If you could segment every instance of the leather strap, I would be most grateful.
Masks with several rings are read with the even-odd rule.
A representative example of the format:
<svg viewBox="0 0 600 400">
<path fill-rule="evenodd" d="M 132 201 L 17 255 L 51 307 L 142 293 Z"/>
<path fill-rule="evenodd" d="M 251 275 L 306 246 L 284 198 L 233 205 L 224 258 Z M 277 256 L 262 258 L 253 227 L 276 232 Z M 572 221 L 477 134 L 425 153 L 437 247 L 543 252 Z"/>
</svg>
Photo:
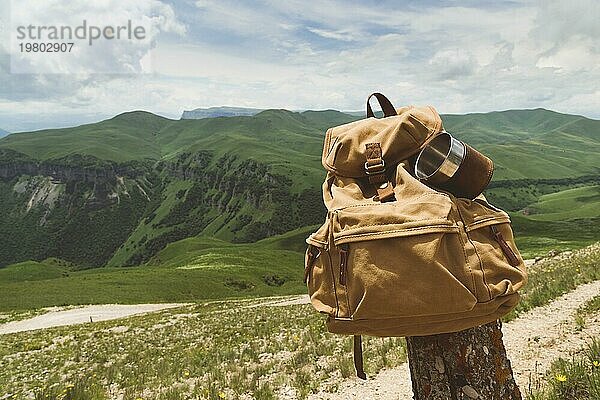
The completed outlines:
<svg viewBox="0 0 600 400">
<path fill-rule="evenodd" d="M 366 380 L 366 375 L 363 368 L 363 362 L 362 341 L 360 335 L 353 335 L 353 356 L 356 373 L 358 378 Z"/>
<path fill-rule="evenodd" d="M 380 202 L 384 202 L 391 201 L 395 200 L 395 193 L 392 185 L 388 180 L 377 187 L 377 198 Z"/>
<path fill-rule="evenodd" d="M 385 173 L 385 163 L 382 157 L 382 151 L 380 143 L 367 143 L 365 155 L 367 160 L 365 163 L 365 172 L 367 175 L 370 183 L 376 186 L 378 200 L 381 202 L 392 200 L 394 195 L 393 186 L 389 181 Z"/>
<path fill-rule="evenodd" d="M 308 247 L 307 253 L 305 259 L 304 284 L 307 284 L 309 279 L 310 273 L 313 267 L 315 261 L 320 255 L 320 250 L 316 249 L 314 246 L 309 244 Z"/>
<path fill-rule="evenodd" d="M 369 101 L 374 96 L 378 101 L 384 114 L 384 117 L 387 117 L 397 115 L 396 110 L 390 101 L 387 97 L 380 93 L 373 93 L 367 98 L 366 107 L 366 114 L 367 118 L 373 117 L 375 116 Z"/>
</svg>

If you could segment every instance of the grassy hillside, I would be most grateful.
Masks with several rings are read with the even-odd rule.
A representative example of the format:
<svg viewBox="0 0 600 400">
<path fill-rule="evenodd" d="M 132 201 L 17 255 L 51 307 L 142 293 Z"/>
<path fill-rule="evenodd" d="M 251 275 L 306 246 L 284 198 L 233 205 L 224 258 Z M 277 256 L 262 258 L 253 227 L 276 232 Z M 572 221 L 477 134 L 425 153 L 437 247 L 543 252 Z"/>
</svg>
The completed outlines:
<svg viewBox="0 0 600 400">
<path fill-rule="evenodd" d="M 600 239 L 600 176 L 583 176 L 573 179 L 519 180 L 494 182 L 486 191 L 487 198 L 493 203 L 511 212 L 512 222 L 521 252 L 528 258 L 539 256 L 553 249 L 577 249 Z"/>
<path fill-rule="evenodd" d="M 267 244 L 234 244 L 211 238 L 192 237 L 169 245 L 153 257 L 147 266 L 123 268 L 99 268 L 80 270 L 56 261 L 18 263 L 0 269 L 0 311 L 21 310 L 57 305 L 103 303 L 187 302 L 211 299 L 238 298 L 303 293 L 305 289 L 302 279 L 303 253 L 278 249 L 277 238 L 270 238 Z"/>
<path fill-rule="evenodd" d="M 30 261 L 14 264 L 7 268 L 0 269 L 0 282 L 7 283 L 39 281 L 60 278 L 68 276 L 69 272 L 73 270 L 73 266 L 69 263 L 56 259 L 47 259 L 42 262 Z"/>
<path fill-rule="evenodd" d="M 521 211 L 512 213 L 512 219 L 517 237 L 517 242 L 525 257 L 535 257 L 553 249 L 576 249 L 597 241 L 600 236 L 600 185 L 591 185 L 557 191 L 557 192 L 543 195 L 537 200 L 524 207 Z"/>
<path fill-rule="evenodd" d="M 0 148 L 10 149 L 39 160 L 57 159 L 73 154 L 88 155 L 99 159 L 120 162 L 135 160 L 169 160 L 179 154 L 202 151 L 211 153 L 215 162 L 226 156 L 237 160 L 231 167 L 244 160 L 251 159 L 268 165 L 275 173 L 280 172 L 286 174 L 298 185 L 295 190 L 313 186 L 315 176 L 321 176 L 320 158 L 323 131 L 328 127 L 354 121 L 355 117 L 332 110 L 297 113 L 284 110 L 266 110 L 252 117 L 224 117 L 195 120 L 170 120 L 147 112 L 139 111 L 124 113 L 106 121 L 70 128 L 56 129 L 19 133 L 0 140 Z"/>
<path fill-rule="evenodd" d="M 574 178 L 527 179 L 522 179 L 498 181 L 492 181 L 484 191 L 487 198 L 497 205 L 509 211 L 518 211 L 522 210 L 528 213 L 527 207 L 534 203 L 536 203 L 541 196 L 581 187 L 600 185 L 600 175 L 584 175 Z"/>
<path fill-rule="evenodd" d="M 545 221 L 558 221 L 579 218 L 589 218 L 600 217 L 600 185 L 594 185 L 565 190 L 554 193 L 546 194 L 542 196 L 534 203 L 527 206 L 526 210 L 529 218 L 534 220 Z"/>
<path fill-rule="evenodd" d="M 580 116 L 562 114 L 542 109 L 534 110 L 514 110 L 482 114 L 450 115 L 443 116 L 444 125 L 446 129 L 460 139 L 468 143 L 491 158 L 495 165 L 494 180 L 529 178 L 560 178 L 599 173 L 600 167 L 597 162 L 600 151 L 600 121 L 590 119 Z"/>
<path fill-rule="evenodd" d="M 225 117 L 196 120 L 171 120 L 142 111 L 123 113 L 109 120 L 77 127 L 14 134 L 0 140 L 0 148 L 8 148 L 41 160 L 54 159 L 75 153 L 118 162 L 149 159 L 155 160 L 169 159 L 182 152 L 208 151 L 214 154 L 216 160 L 225 155 L 233 156 L 240 160 L 251 159 L 267 164 L 276 171 L 286 174 L 297 184 L 311 186 L 314 182 L 314 176 L 322 176 L 319 160 L 324 129 L 354 120 L 358 117 L 331 110 L 296 113 L 285 110 L 267 110 L 251 117 Z M 481 114 L 443 115 L 444 126 L 457 137 L 482 151 L 494 160 L 496 167 L 494 179 L 545 178 L 573 177 L 586 174 L 597 174 L 600 170 L 595 161 L 600 149 L 600 121 L 540 109 L 532 110 L 514 110 Z"/>
<path fill-rule="evenodd" d="M 69 128 L 54 129 L 31 132 L 16 133 L 5 138 L 0 141 L 0 147 L 14 150 L 28 155 L 36 159 L 43 160 L 63 157 L 71 154 L 90 155 L 100 159 L 120 162 L 131 160 L 158 159 L 161 157 L 161 149 L 155 142 L 154 138 L 160 130 L 173 123 L 174 121 L 143 111 L 135 111 L 121 114 L 111 119 L 96 123 Z"/>
</svg>

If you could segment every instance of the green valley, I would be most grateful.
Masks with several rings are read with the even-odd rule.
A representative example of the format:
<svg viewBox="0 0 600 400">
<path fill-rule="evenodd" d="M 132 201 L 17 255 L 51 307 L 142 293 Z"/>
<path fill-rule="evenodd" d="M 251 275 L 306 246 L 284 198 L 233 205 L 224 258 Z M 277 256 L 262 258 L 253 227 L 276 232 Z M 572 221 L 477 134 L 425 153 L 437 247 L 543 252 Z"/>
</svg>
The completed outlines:
<svg viewBox="0 0 600 400">
<path fill-rule="evenodd" d="M 302 279 L 302 269 L 303 255 L 299 252 L 279 249 L 278 241 L 284 241 L 288 235 L 249 244 L 233 244 L 216 239 L 192 237 L 168 245 L 151 259 L 147 265 L 126 268 L 118 267 L 91 268 L 82 270 L 74 266 L 51 259 L 40 262 L 26 262 L 10 265 L 0 269 L 0 312 L 66 305 L 108 303 L 129 304 L 155 302 L 193 302 L 199 299 L 222 299 L 303 293 L 305 289 Z"/>
<path fill-rule="evenodd" d="M 321 184 L 325 174 L 320 162 L 323 134 L 328 127 L 353 121 L 360 117 L 331 110 L 298 112 L 266 110 L 252 116 L 173 120 L 142 111 L 128 112 L 97 123 L 70 128 L 14 133 L 0 140 L 0 284 L 3 310 L 33 308 L 49 305 L 107 302 L 192 301 L 199 298 L 232 298 L 303 292 L 301 277 L 304 238 L 324 219 L 325 210 L 321 200 Z M 492 158 L 496 166 L 493 179 L 485 194 L 492 203 L 510 212 L 520 248 L 526 257 L 535 257 L 554 249 L 579 248 L 600 239 L 600 121 L 538 109 L 442 116 L 447 130 Z"/>
</svg>

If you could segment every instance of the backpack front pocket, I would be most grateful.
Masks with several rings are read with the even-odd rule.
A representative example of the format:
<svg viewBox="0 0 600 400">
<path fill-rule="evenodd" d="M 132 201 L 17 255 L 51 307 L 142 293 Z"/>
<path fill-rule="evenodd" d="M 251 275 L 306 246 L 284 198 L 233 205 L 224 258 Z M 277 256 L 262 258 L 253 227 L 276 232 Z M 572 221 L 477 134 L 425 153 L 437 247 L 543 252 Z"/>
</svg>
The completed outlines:
<svg viewBox="0 0 600 400">
<path fill-rule="evenodd" d="M 458 225 L 444 218 L 407 221 L 401 219 L 394 222 L 388 218 L 392 212 L 390 206 L 379 205 L 372 208 L 362 208 L 360 212 L 364 214 L 370 211 L 379 215 L 387 212 L 387 224 L 379 224 L 377 215 L 365 218 L 376 223 L 358 227 L 352 224 L 354 210 L 339 210 L 334 214 L 333 233 L 335 247 L 342 253 L 339 259 L 339 274 L 336 284 L 344 286 L 348 313 L 337 316 L 354 319 L 377 319 L 456 313 L 472 310 L 477 301 L 471 290 L 473 283 L 464 252 Z"/>
</svg>

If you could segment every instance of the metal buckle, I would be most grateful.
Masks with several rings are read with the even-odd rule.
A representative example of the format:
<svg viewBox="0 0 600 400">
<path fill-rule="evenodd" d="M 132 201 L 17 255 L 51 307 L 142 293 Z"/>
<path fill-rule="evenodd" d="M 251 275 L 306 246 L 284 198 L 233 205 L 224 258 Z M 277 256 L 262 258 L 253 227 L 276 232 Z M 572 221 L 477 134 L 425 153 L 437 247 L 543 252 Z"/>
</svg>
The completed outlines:
<svg viewBox="0 0 600 400">
<path fill-rule="evenodd" d="M 385 171 L 385 163 L 383 159 L 381 159 L 381 163 L 380 163 L 373 165 L 369 165 L 368 161 L 364 163 L 365 173 L 368 175 L 373 175 L 377 174 L 382 173 Z"/>
</svg>

